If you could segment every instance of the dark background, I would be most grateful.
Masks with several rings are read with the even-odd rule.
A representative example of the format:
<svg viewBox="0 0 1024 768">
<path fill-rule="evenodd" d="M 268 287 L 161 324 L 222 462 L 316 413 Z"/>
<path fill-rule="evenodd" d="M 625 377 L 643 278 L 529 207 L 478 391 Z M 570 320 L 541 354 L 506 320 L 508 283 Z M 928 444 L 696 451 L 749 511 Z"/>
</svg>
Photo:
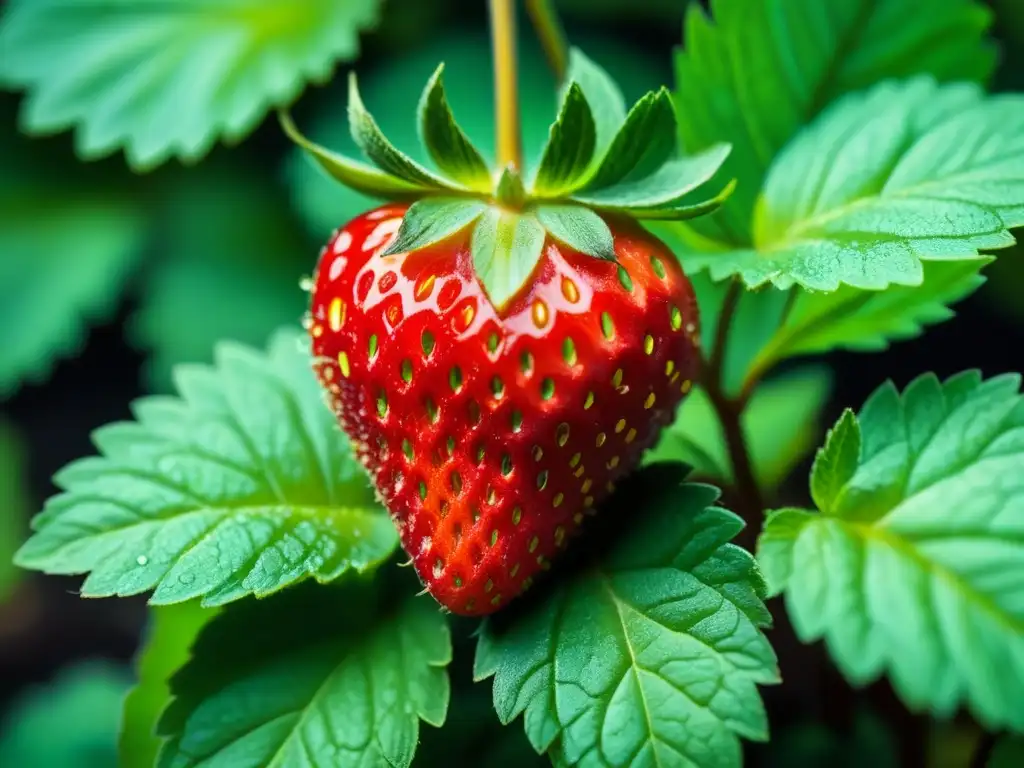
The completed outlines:
<svg viewBox="0 0 1024 768">
<path fill-rule="evenodd" d="M 26 441 L 29 486 L 34 510 L 54 491 L 49 477 L 69 461 L 93 453 L 88 433 L 104 423 L 131 418 L 128 403 L 146 392 L 142 370 L 144 355 L 126 341 L 126 326 L 136 309 L 132 290 L 111 321 L 92 328 L 79 356 L 58 362 L 46 383 L 24 386 L 0 407 Z M 967 368 L 980 368 L 986 376 L 1024 369 L 1024 255 L 1016 249 L 1002 253 L 997 267 L 989 269 L 990 283 L 957 307 L 957 318 L 931 329 L 926 335 L 874 355 L 834 354 L 826 359 L 835 372 L 835 389 L 824 420 L 830 424 L 844 406 L 857 407 L 876 386 L 889 377 L 901 386 L 928 369 L 945 376 Z M 135 652 L 145 617 L 144 599 L 82 600 L 75 594 L 79 579 L 28 575 L 0 611 L 0 712 L 29 686 L 51 680 L 58 671 L 81 659 L 102 658 L 128 664 Z M 821 648 L 798 646 L 782 620 L 772 636 L 778 648 L 786 685 L 766 690 L 774 736 L 793 732 L 786 727 L 815 721 L 839 732 L 854 728 L 858 712 L 867 705 L 889 722 L 905 765 L 924 761 L 928 722 L 905 714 L 883 682 L 858 697 L 848 693 L 845 682 L 827 665 Z M 477 0 L 436 2 L 429 8 L 417 7 L 419 0 L 393 0 L 386 10 L 382 31 L 367 35 L 358 69 L 367 72 L 389 59 L 415 50 L 424 28 L 449 33 L 486 27 L 485 5 Z M 679 43 L 680 15 L 658 13 L 656 0 L 629 3 L 595 0 L 566 3 L 568 34 L 605 33 L 658 54 L 670 82 L 670 50 Z M 1004 0 L 995 31 L 1005 53 L 994 83 L 995 90 L 1023 89 L 1024 1 Z M 276 173 L 289 147 L 274 123 L 269 120 L 238 151 L 252 167 Z M 950 759 L 932 764 L 963 765 L 952 753 L 974 738 L 968 723 L 960 731 L 945 728 L 946 745 L 938 750 Z M 61 162 L 73 162 L 69 138 L 65 135 L 39 142 Z M 0 119 L 13 124 L 19 97 L 4 93 L 0 97 Z M 782 495 L 799 504 L 804 495 L 802 467 Z M 295 262 L 295 279 L 311 269 L 318 247 L 311 238 L 308 256 Z M 297 111 L 299 118 L 327 93 L 319 88 L 305 94 Z M 783 764 L 771 748 L 751 747 L 752 757 L 766 764 Z M 99 169 L 124 166 L 121 156 L 96 163 Z M 132 280 L 143 280 L 146 262 Z M 136 186 L 145 194 L 145 177 Z"/>
</svg>

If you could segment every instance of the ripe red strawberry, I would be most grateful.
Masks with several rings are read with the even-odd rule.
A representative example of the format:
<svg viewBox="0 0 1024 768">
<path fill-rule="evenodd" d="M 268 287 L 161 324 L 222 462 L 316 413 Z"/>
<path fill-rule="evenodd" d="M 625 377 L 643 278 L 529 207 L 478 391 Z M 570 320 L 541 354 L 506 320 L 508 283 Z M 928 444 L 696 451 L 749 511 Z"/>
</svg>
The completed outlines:
<svg viewBox="0 0 1024 768">
<path fill-rule="evenodd" d="M 692 287 L 666 246 L 629 220 L 608 219 L 619 264 L 580 254 L 549 237 L 531 277 L 499 313 L 490 302 L 473 269 L 468 230 L 413 253 L 383 255 L 399 228 L 406 206 L 385 206 L 355 219 L 337 233 L 322 253 L 314 283 L 311 332 L 318 374 L 333 407 L 399 529 L 403 544 L 430 593 L 453 613 L 472 615 L 489 614 L 524 590 L 612 488 L 615 480 L 633 467 L 690 388 L 698 361 L 697 310 Z"/>
</svg>

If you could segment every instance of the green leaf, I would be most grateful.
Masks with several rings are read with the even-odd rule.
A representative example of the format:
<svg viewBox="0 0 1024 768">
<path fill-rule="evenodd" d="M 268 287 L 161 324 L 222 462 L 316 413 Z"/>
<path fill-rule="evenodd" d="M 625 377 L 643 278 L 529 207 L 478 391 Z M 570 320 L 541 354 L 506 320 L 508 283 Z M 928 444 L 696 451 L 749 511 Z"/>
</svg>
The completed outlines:
<svg viewBox="0 0 1024 768">
<path fill-rule="evenodd" d="M 819 434 L 819 421 L 830 391 L 831 375 L 826 368 L 808 367 L 783 374 L 764 382 L 755 389 L 741 418 L 741 425 L 746 436 L 754 473 L 761 487 L 770 490 L 781 484 L 812 449 Z M 702 388 L 696 386 L 681 406 L 672 425 L 663 430 L 656 446 L 645 455 L 644 463 L 674 460 L 693 466 L 698 476 L 718 483 L 733 484 L 734 476 L 723 429 L 710 399 Z"/>
<path fill-rule="evenodd" d="M 355 73 L 350 73 L 349 79 L 348 104 L 349 125 L 352 138 L 363 153 L 382 171 L 404 182 L 425 189 L 456 190 L 463 189 L 460 185 L 451 183 L 433 173 L 397 149 L 385 136 L 363 103 L 359 92 Z"/>
<path fill-rule="evenodd" d="M 815 290 L 835 291 L 841 284 L 879 290 L 891 284 L 920 285 L 924 279 L 922 259 L 952 260 L 977 257 L 978 250 L 1005 247 L 1015 242 L 1008 229 L 1024 222 L 1024 99 L 1014 96 L 985 97 L 978 88 L 964 84 L 940 87 L 928 78 L 921 78 L 903 83 L 885 82 L 866 93 L 845 97 L 786 147 L 771 169 L 755 219 L 755 249 L 707 254 L 689 259 L 690 267 L 708 269 L 716 281 L 737 273 L 752 288 L 770 282 L 784 289 L 796 284 Z"/>
<path fill-rule="evenodd" d="M 75 0 L 15 0 L 6 6 L 0 33 L 0 81 L 30 90 L 22 114 L 22 124 L 31 133 L 50 133 L 78 125 L 77 146 L 82 157 L 94 158 L 124 147 L 129 163 L 140 169 L 150 168 L 173 156 L 192 161 L 205 155 L 219 135 L 232 142 L 250 133 L 271 105 L 285 105 L 297 97 L 307 81 L 326 81 L 337 60 L 352 61 L 359 52 L 358 32 L 377 22 L 378 0 L 303 0 L 271 5 L 259 0 L 184 0 L 173 3 L 127 3 L 122 0 L 98 0 L 84 4 Z"/>
<path fill-rule="evenodd" d="M 787 358 L 828 352 L 837 349 L 860 351 L 886 350 L 890 341 L 910 339 L 919 336 L 926 326 L 947 320 L 955 314 L 947 307 L 975 291 L 986 280 L 978 272 L 993 259 L 986 257 L 959 261 L 932 261 L 923 263 L 924 277 L 921 286 L 891 286 L 883 291 L 869 291 L 843 286 L 833 293 L 819 293 L 799 290 L 784 321 L 751 363 L 753 370 L 763 372 Z"/>
<path fill-rule="evenodd" d="M 494 133 L 493 86 L 491 76 L 481 77 L 481 73 L 492 71 L 490 41 L 482 24 L 423 38 L 399 56 L 385 56 L 360 75 L 360 88 L 385 134 L 417 161 L 425 164 L 431 160 L 418 139 L 416 123 L 409 119 L 408 105 L 393 94 L 419 93 L 442 59 L 445 63 L 444 85 L 448 99 L 458 108 L 459 124 L 485 156 L 494 156 Z M 375 205 L 374 200 L 338 184 L 308 161 L 303 151 L 295 149 L 289 157 L 286 170 L 296 208 L 318 240 L 324 240 L 345 221 Z M 534 33 L 520 24 L 519 53 L 520 110 L 526 168 L 535 168 L 558 106 L 552 96 L 557 87 Z M 667 80 L 666 60 L 652 49 L 611 36 L 588 33 L 574 37 L 580 45 L 599 52 L 599 59 L 632 99 Z M 309 123 L 309 137 L 353 157 L 359 152 L 348 135 L 343 78 L 338 81 L 314 107 Z M 579 69 L 575 75 L 591 105 L 598 103 Z"/>
<path fill-rule="evenodd" d="M 446 239 L 465 229 L 480 217 L 487 207 L 485 203 L 476 201 L 456 198 L 433 197 L 416 201 L 409 208 L 403 217 L 397 236 L 382 255 L 387 255 L 407 252 L 430 246 Z"/>
<path fill-rule="evenodd" d="M 117 721 L 122 699 L 129 685 L 129 677 L 122 669 L 106 662 L 89 661 L 61 670 L 53 680 L 27 690 L 13 701 L 0 731 L 0 765 L 30 768 L 117 768 Z"/>
<path fill-rule="evenodd" d="M 544 149 L 533 186 L 535 192 L 538 196 L 555 198 L 562 197 L 583 184 L 594 157 L 596 142 L 595 121 L 590 107 L 579 84 L 571 82 L 565 92 L 557 119 L 551 126 L 548 141 Z"/>
<path fill-rule="evenodd" d="M 539 261 L 546 234 L 544 228 L 534 215 L 514 213 L 491 206 L 479 219 L 472 234 L 471 245 L 474 269 L 494 306 L 500 308 L 506 305 L 523 286 Z"/>
<path fill-rule="evenodd" d="M 788 509 L 770 515 L 759 543 L 759 559 L 772 592 L 785 591 L 787 608 L 798 635 L 806 642 L 824 637 L 835 662 L 854 684 L 864 684 L 887 672 L 897 693 L 910 708 L 948 716 L 964 701 L 985 728 L 1024 727 L 1019 681 L 1024 678 L 1024 607 L 1019 594 L 1024 578 L 1024 400 L 1019 393 L 1020 376 L 1006 374 L 985 381 L 972 370 L 941 382 L 932 374 L 919 377 L 900 395 L 891 383 L 878 388 L 857 416 L 862 439 L 855 473 L 831 496 L 829 510 L 817 513 Z"/>
<path fill-rule="evenodd" d="M 204 605 L 218 605 L 252 594 L 263 596 L 310 576 L 326 583 L 351 570 L 366 571 L 383 561 L 398 544 L 394 527 L 378 505 L 321 395 L 302 334 L 285 330 L 275 335 L 266 355 L 233 343 L 222 343 L 216 350 L 217 367 L 180 366 L 174 376 L 182 398 L 154 397 L 137 400 L 133 409 L 138 422 L 112 424 L 97 431 L 93 438 L 103 456 L 76 461 L 59 472 L 54 480 L 64 492 L 50 499 L 32 524 L 36 533 L 18 552 L 19 565 L 57 574 L 90 573 L 80 591 L 86 597 L 138 594 L 153 589 L 152 604 L 170 604 L 202 596 Z"/>
<path fill-rule="evenodd" d="M 24 533 L 29 513 L 30 498 L 25 464 L 24 449 L 20 436 L 5 419 L 0 418 L 0 606 L 7 601 L 20 579 L 21 572 L 13 563 L 14 554 L 24 538 Z"/>
<path fill-rule="evenodd" d="M 613 236 L 610 229 L 603 219 L 593 211 L 582 206 L 562 205 L 541 205 L 535 211 L 537 218 L 550 235 L 563 244 L 581 253 L 606 260 L 616 261 Z"/>
<path fill-rule="evenodd" d="M 581 89 L 590 109 L 594 123 L 595 137 L 593 159 L 597 161 L 603 158 L 604 154 L 625 121 L 627 113 L 626 104 L 622 93 L 614 79 L 603 68 L 587 57 L 577 46 L 569 49 L 567 71 L 560 95 L 560 101 L 566 98 L 564 91 L 574 84 Z"/>
<path fill-rule="evenodd" d="M 736 515 L 714 506 L 718 492 L 709 486 L 682 483 L 679 467 L 668 467 L 673 482 L 658 482 L 659 472 L 648 468 L 617 496 L 619 504 L 629 504 L 630 526 L 609 533 L 610 552 L 590 544 L 589 555 L 576 572 L 561 574 L 540 597 L 517 614 L 488 619 L 481 633 L 474 669 L 477 680 L 494 675 L 494 705 L 503 723 L 523 715 L 527 735 L 538 752 L 549 750 L 555 765 L 617 766 L 624 765 L 740 766 L 740 738 L 767 739 L 767 721 L 756 685 L 778 681 L 774 653 L 761 630 L 771 619 L 761 600 L 761 581 L 750 555 L 729 542 L 744 525 Z"/>
<path fill-rule="evenodd" d="M 86 325 L 106 320 L 115 309 L 125 283 L 135 267 L 144 239 L 146 221 L 139 206 L 121 189 L 90 176 L 79 177 L 64 167 L 58 170 L 24 159 L 27 148 L 12 139 L 0 154 L 4 170 L 0 177 L 0 399 L 14 393 L 23 382 L 41 382 L 48 376 L 56 359 L 75 354 L 83 344 Z"/>
<path fill-rule="evenodd" d="M 490 169 L 484 159 L 455 121 L 446 96 L 442 80 L 444 65 L 440 64 L 423 91 L 418 111 L 420 135 L 423 143 L 437 167 L 445 174 L 469 188 L 488 193 L 492 185 Z"/>
<path fill-rule="evenodd" d="M 309 300 L 300 288 L 298 276 L 308 269 L 316 249 L 308 242 L 301 227 L 282 204 L 279 188 L 233 164 L 212 164 L 212 160 L 169 183 L 163 193 L 162 215 L 168 226 L 160 242 L 163 258 L 150 269 L 143 282 L 140 306 L 129 324 L 129 339 L 148 354 L 143 373 L 150 388 L 163 392 L 173 391 L 172 370 L 178 363 L 211 362 L 215 344 L 223 339 L 261 346 L 274 330 L 285 324 L 298 322 Z"/>
<path fill-rule="evenodd" d="M 696 152 L 726 140 L 734 146 L 723 176 L 740 180 L 737 193 L 721 212 L 696 224 L 708 236 L 738 248 L 752 244 L 751 218 L 762 183 L 778 152 L 828 105 L 845 94 L 862 90 L 888 78 L 905 78 L 926 72 L 941 81 L 972 79 L 984 80 L 994 67 L 995 49 L 984 37 L 992 17 L 991 11 L 973 0 L 951 0 L 929 4 L 928 13 L 920 13 L 919 0 L 785 0 L 713 0 L 713 22 L 698 2 L 689 4 L 684 33 L 685 49 L 676 53 L 675 99 L 679 109 L 680 138 L 685 152 Z"/>
<path fill-rule="evenodd" d="M 410 766 L 417 745 L 420 719 L 437 727 L 444 722 L 450 695 L 446 667 L 452 658 L 448 623 L 430 599 L 375 596 L 369 584 L 351 584 L 341 587 L 299 587 L 263 601 L 245 601 L 229 607 L 203 631 L 194 647 L 192 660 L 173 678 L 172 687 L 177 698 L 161 718 L 160 731 L 171 737 L 161 757 L 161 766 L 231 768 L 239 765 L 282 766 L 302 765 L 311 768 L 348 768 L 352 766 Z"/>
<path fill-rule="evenodd" d="M 147 636 L 136 662 L 137 683 L 124 700 L 118 748 L 120 768 L 153 768 L 163 739 L 156 734 L 156 726 L 160 715 L 171 700 L 170 677 L 189 660 L 191 647 L 202 628 L 218 613 L 218 609 L 202 608 L 198 600 L 176 605 L 151 608 Z"/>
<path fill-rule="evenodd" d="M 852 410 L 846 409 L 837 423 L 827 434 L 825 445 L 818 451 L 811 471 L 810 490 L 813 501 L 822 511 L 830 512 L 840 492 L 852 478 L 857 468 L 861 445 L 860 427 Z"/>
</svg>

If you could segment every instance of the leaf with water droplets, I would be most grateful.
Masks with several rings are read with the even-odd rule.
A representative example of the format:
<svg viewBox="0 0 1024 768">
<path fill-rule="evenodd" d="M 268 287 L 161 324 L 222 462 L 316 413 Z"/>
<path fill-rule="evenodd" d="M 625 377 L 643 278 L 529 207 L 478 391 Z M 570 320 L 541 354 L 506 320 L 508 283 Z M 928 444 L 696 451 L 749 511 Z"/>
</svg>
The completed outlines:
<svg viewBox="0 0 1024 768">
<path fill-rule="evenodd" d="M 133 404 L 136 422 L 108 424 L 93 435 L 101 456 L 76 461 L 59 472 L 54 481 L 64 492 L 50 499 L 32 524 L 36 534 L 18 551 L 18 564 L 55 574 L 89 574 L 80 591 L 87 597 L 130 595 L 153 590 L 152 604 L 169 604 L 200 597 L 206 605 L 219 605 L 253 593 L 260 597 L 309 576 L 325 583 L 350 570 L 365 571 L 382 562 L 398 544 L 393 525 L 378 505 L 330 410 L 324 406 L 300 333 L 288 330 L 275 335 L 266 354 L 229 342 L 216 347 L 216 366 L 178 366 L 174 375 L 181 397 L 146 397 Z"/>
<path fill-rule="evenodd" d="M 449 627 L 433 601 L 406 597 L 399 599 L 377 579 L 373 584 L 350 581 L 329 586 L 306 585 L 261 601 L 245 601 L 228 607 L 205 628 L 194 645 L 191 659 L 170 681 L 175 698 L 160 718 L 158 731 L 169 739 L 160 756 L 159 765 L 228 768 L 239 765 L 300 766 L 304 768 L 403 767 L 411 765 L 419 739 L 420 719 L 436 727 L 445 721 L 449 697 L 447 667 L 452 655 Z"/>
</svg>

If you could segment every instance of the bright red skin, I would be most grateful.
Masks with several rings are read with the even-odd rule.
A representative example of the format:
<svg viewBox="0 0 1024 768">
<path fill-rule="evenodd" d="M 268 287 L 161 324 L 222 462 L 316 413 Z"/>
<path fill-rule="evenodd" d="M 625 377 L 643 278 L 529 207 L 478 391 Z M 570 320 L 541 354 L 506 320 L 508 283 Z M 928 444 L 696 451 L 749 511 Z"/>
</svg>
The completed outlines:
<svg viewBox="0 0 1024 768">
<path fill-rule="evenodd" d="M 692 287 L 667 247 L 635 225 L 611 220 L 618 259 L 632 279 L 632 290 L 624 289 L 615 264 L 586 256 L 549 241 L 529 284 L 500 313 L 493 307 L 472 270 L 467 234 L 417 252 L 381 257 L 399 225 L 405 206 L 386 206 L 360 216 L 338 231 L 320 255 L 311 305 L 315 369 L 333 408 L 392 516 L 421 579 L 436 600 L 458 615 L 484 615 L 496 610 L 525 589 L 624 473 L 634 467 L 689 389 L 698 363 L 698 313 Z M 570 365 L 562 350 L 567 336 L 575 343 L 577 363 Z M 607 311 L 615 327 L 611 339 L 604 336 L 601 317 Z M 453 392 L 451 373 L 454 365 L 461 369 L 461 386 Z M 428 356 L 421 341 L 424 330 L 436 341 Z M 369 358 L 370 336 L 377 334 L 377 352 Z M 411 363 L 411 380 L 402 377 L 403 360 Z M 544 399 L 546 378 L 554 384 L 554 394 Z M 378 394 L 386 394 L 386 409 L 380 417 Z M 513 428 L 513 411 L 523 414 L 519 430 Z M 413 458 L 407 458 L 402 440 L 409 441 Z M 524 370 L 523 353 L 531 355 L 531 365 Z M 593 404 L 584 409 L 588 393 L 593 393 Z M 659 260 L 664 278 L 652 267 Z M 541 488 L 540 472 L 549 472 Z"/>
</svg>

